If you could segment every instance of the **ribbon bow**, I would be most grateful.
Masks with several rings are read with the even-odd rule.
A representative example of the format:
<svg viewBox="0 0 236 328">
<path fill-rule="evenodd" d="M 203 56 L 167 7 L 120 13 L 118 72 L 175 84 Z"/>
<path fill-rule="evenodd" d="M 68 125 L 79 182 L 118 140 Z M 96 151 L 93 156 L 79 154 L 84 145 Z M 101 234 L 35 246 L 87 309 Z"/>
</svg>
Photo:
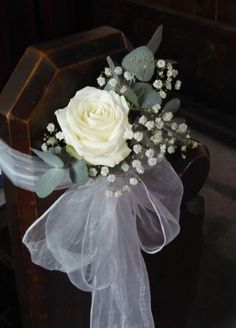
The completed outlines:
<svg viewBox="0 0 236 328">
<path fill-rule="evenodd" d="M 104 191 L 109 187 L 106 179 L 101 177 L 80 187 L 71 184 L 66 168 L 64 178 L 58 189 L 68 188 L 47 211 L 30 226 L 23 237 L 23 241 L 30 251 L 33 262 L 49 270 L 57 270 L 65 272 L 73 284 L 79 289 L 92 292 L 91 318 L 90 323 L 90 328 L 154 328 L 154 324 L 151 309 L 149 281 L 141 250 L 151 254 L 159 251 L 179 233 L 179 213 L 183 190 L 181 181 L 167 160 L 164 160 L 153 167 L 147 167 L 144 174 L 139 177 L 140 183 L 128 192 L 119 197 L 106 197 Z M 21 153 L 12 149 L 0 140 L 0 166 L 9 179 L 17 186 L 31 191 L 35 191 L 35 183 L 48 167 L 39 158 Z M 121 186 L 125 184 L 128 177 L 124 175 L 116 177 L 116 183 Z"/>
</svg>

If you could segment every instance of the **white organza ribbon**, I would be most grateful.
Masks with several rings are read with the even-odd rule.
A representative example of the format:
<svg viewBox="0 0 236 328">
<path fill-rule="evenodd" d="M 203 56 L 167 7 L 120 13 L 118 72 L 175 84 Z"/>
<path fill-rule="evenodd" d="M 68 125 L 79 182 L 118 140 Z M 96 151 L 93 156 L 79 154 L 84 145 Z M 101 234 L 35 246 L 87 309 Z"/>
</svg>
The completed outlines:
<svg viewBox="0 0 236 328">
<path fill-rule="evenodd" d="M 59 270 L 66 273 L 73 284 L 80 289 L 92 292 L 92 298 L 90 328 L 153 328 L 154 324 L 151 310 L 150 291 L 148 277 L 144 261 L 141 253 L 141 249 L 148 253 L 157 253 L 179 233 L 179 213 L 183 190 L 182 183 L 168 161 L 164 160 L 154 167 L 148 167 L 143 175 L 139 176 L 140 183 L 128 192 L 119 197 L 106 197 L 104 192 L 109 188 L 109 184 L 105 178 L 99 178 L 93 183 L 80 187 L 71 184 L 66 169 L 64 179 L 57 189 L 68 188 L 60 198 L 36 221 L 30 227 L 25 234 L 23 241 L 30 251 L 33 262 L 49 270 Z M 0 166 L 3 171 L 16 186 L 29 190 L 34 191 L 35 182 L 44 172 L 49 167 L 36 157 L 17 152 L 0 141 Z M 120 188 L 127 183 L 129 177 L 124 175 L 116 177 L 116 187 Z"/>
</svg>

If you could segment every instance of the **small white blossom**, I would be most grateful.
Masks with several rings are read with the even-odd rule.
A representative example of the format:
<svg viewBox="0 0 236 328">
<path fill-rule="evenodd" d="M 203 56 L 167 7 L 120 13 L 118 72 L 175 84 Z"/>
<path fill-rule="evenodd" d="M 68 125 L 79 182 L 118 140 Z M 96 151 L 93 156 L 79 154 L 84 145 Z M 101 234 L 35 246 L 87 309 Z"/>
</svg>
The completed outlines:
<svg viewBox="0 0 236 328">
<path fill-rule="evenodd" d="M 134 168 L 141 167 L 141 161 L 136 159 L 137 160 L 133 160 L 132 163 L 132 165 Z"/>
<path fill-rule="evenodd" d="M 173 75 L 173 70 L 171 69 L 170 68 L 167 72 L 167 77 L 172 77 Z"/>
<path fill-rule="evenodd" d="M 61 146 L 57 145 L 58 146 L 54 147 L 54 150 L 55 154 L 59 154 L 61 152 L 62 148 Z"/>
<path fill-rule="evenodd" d="M 169 61 L 167 64 L 167 69 L 170 70 L 174 67 L 172 65 Z"/>
<path fill-rule="evenodd" d="M 154 157 L 150 158 L 149 157 L 148 162 L 149 166 L 155 166 L 157 163 L 157 158 L 152 158 Z"/>
<path fill-rule="evenodd" d="M 113 183 L 114 182 L 116 178 L 115 175 L 111 174 L 107 176 L 107 181 Z"/>
<path fill-rule="evenodd" d="M 170 138 L 168 142 L 170 145 L 174 145 L 175 141 L 175 138 Z"/>
<path fill-rule="evenodd" d="M 175 89 L 178 90 L 182 87 L 181 86 L 182 82 L 179 80 L 177 80 L 175 84 Z"/>
<path fill-rule="evenodd" d="M 173 113 L 171 112 L 166 112 L 165 114 L 164 112 L 163 118 L 162 116 L 163 121 L 167 122 L 171 121 L 171 120 L 173 117 Z"/>
<path fill-rule="evenodd" d="M 162 107 L 158 104 L 154 105 L 152 108 L 154 113 L 157 114 L 161 108 Z"/>
<path fill-rule="evenodd" d="M 126 92 L 128 88 L 126 85 L 123 85 L 120 90 L 121 95 L 122 94 Z"/>
<path fill-rule="evenodd" d="M 44 152 L 48 150 L 46 142 L 45 144 L 44 142 L 41 146 L 42 151 L 44 151 Z"/>
<path fill-rule="evenodd" d="M 164 68 L 166 63 L 164 62 L 166 61 L 161 59 L 157 61 L 157 67 L 162 68 Z"/>
<path fill-rule="evenodd" d="M 167 89 L 167 90 L 171 90 L 172 89 L 172 85 L 170 80 L 169 82 L 168 79 L 165 83 L 165 85 Z"/>
<path fill-rule="evenodd" d="M 133 74 L 129 73 L 131 72 L 125 71 L 124 73 L 124 77 L 127 81 L 131 81 L 133 78 Z"/>
<path fill-rule="evenodd" d="M 181 151 L 184 151 L 184 153 L 187 149 L 186 145 L 182 145 L 184 146 L 181 146 Z"/>
<path fill-rule="evenodd" d="M 108 78 L 109 77 L 112 75 L 112 72 L 110 68 L 109 67 L 105 67 L 105 74 Z"/>
<path fill-rule="evenodd" d="M 115 74 L 120 75 L 123 73 L 123 70 L 121 66 L 117 66 L 117 68 L 116 66 L 114 70 Z"/>
<path fill-rule="evenodd" d="M 165 99 L 166 97 L 166 92 L 161 90 L 159 93 L 162 99 Z"/>
<path fill-rule="evenodd" d="M 128 172 L 129 168 L 129 167 L 128 163 L 124 162 L 123 164 L 122 162 L 121 168 L 123 172 Z"/>
<path fill-rule="evenodd" d="M 149 158 L 153 157 L 154 155 L 154 150 L 150 148 L 147 150 L 146 149 L 145 155 Z"/>
<path fill-rule="evenodd" d="M 133 146 L 133 150 L 135 154 L 140 154 L 142 151 L 142 146 L 139 144 L 137 144 Z"/>
<path fill-rule="evenodd" d="M 137 173 L 142 174 L 144 173 L 144 169 L 141 165 L 141 167 L 137 167 L 136 169 Z"/>
<path fill-rule="evenodd" d="M 129 183 L 130 181 L 130 184 L 134 186 L 138 184 L 138 182 L 137 178 L 130 178 Z"/>
<path fill-rule="evenodd" d="M 106 81 L 104 77 L 100 76 L 97 78 L 97 82 L 100 87 L 104 86 L 106 83 Z"/>
<path fill-rule="evenodd" d="M 159 71 L 158 74 L 160 77 L 163 77 L 164 73 L 163 71 Z"/>
<path fill-rule="evenodd" d="M 64 135 L 62 131 L 60 131 L 56 133 L 55 137 L 60 141 L 64 140 Z"/>
<path fill-rule="evenodd" d="M 117 198 L 121 196 L 122 195 L 122 191 L 120 190 L 116 190 L 114 193 L 114 197 Z"/>
<path fill-rule="evenodd" d="M 193 142 L 193 146 L 191 147 L 196 148 L 198 147 L 198 142 Z"/>
<path fill-rule="evenodd" d="M 155 123 L 157 128 L 160 129 L 162 129 L 164 125 L 164 124 L 161 118 L 159 117 L 155 119 Z"/>
<path fill-rule="evenodd" d="M 145 124 L 147 121 L 147 117 L 144 115 L 142 115 L 139 119 L 139 124 L 145 125 Z"/>
<path fill-rule="evenodd" d="M 143 138 L 143 132 L 138 131 L 136 132 L 135 132 L 133 136 L 136 141 L 140 142 Z"/>
<path fill-rule="evenodd" d="M 125 193 L 130 192 L 130 187 L 128 185 L 124 185 L 122 188 L 122 192 Z"/>
<path fill-rule="evenodd" d="M 163 160 L 164 156 L 164 154 L 163 153 L 159 153 L 157 156 L 157 161 L 159 162 Z"/>
<path fill-rule="evenodd" d="M 57 142 L 56 138 L 54 137 L 50 137 L 47 141 L 47 145 L 49 145 L 54 146 Z"/>
<path fill-rule="evenodd" d="M 127 140 L 131 140 L 134 136 L 134 134 L 132 130 L 132 125 L 130 124 L 126 130 L 124 134 L 124 138 Z"/>
<path fill-rule="evenodd" d="M 181 123 L 178 127 L 177 131 L 180 133 L 185 133 L 186 132 L 188 127 L 187 126 L 185 123 Z"/>
<path fill-rule="evenodd" d="M 174 69 L 173 68 L 172 72 L 174 79 L 178 74 L 178 70 Z"/>
<path fill-rule="evenodd" d="M 171 129 L 175 131 L 178 127 L 177 122 L 176 124 L 175 122 L 171 124 Z"/>
<path fill-rule="evenodd" d="M 101 175 L 103 176 L 107 176 L 109 172 L 109 168 L 105 166 L 104 165 L 101 169 Z"/>
<path fill-rule="evenodd" d="M 154 144 L 160 143 L 163 139 L 162 135 L 162 131 L 158 131 L 153 135 L 152 140 Z"/>
<path fill-rule="evenodd" d="M 167 149 L 167 151 L 170 155 L 171 154 L 175 152 L 175 148 L 173 146 L 169 146 Z"/>
<path fill-rule="evenodd" d="M 188 139 L 190 139 L 191 138 L 189 134 L 187 134 L 186 137 Z"/>
<path fill-rule="evenodd" d="M 106 197 L 113 197 L 113 191 L 111 190 L 106 190 L 105 193 Z"/>
<path fill-rule="evenodd" d="M 162 81 L 160 80 L 155 80 L 153 84 L 153 86 L 157 89 L 161 89 L 163 85 Z"/>
<path fill-rule="evenodd" d="M 151 121 L 147 121 L 145 125 L 146 127 L 149 131 L 153 129 L 155 125 L 155 122 L 150 120 Z"/>
<path fill-rule="evenodd" d="M 89 168 L 89 175 L 92 177 L 96 177 L 98 172 L 96 168 Z"/>
<path fill-rule="evenodd" d="M 47 126 L 47 130 L 51 133 L 55 130 L 55 126 L 54 123 L 49 123 Z"/>
<path fill-rule="evenodd" d="M 166 146 L 167 145 L 164 144 L 160 145 L 160 152 L 163 154 L 167 153 L 166 152 Z"/>
<path fill-rule="evenodd" d="M 109 80 L 109 83 L 111 87 L 115 88 L 117 84 L 117 80 L 114 78 L 113 78 Z"/>
</svg>

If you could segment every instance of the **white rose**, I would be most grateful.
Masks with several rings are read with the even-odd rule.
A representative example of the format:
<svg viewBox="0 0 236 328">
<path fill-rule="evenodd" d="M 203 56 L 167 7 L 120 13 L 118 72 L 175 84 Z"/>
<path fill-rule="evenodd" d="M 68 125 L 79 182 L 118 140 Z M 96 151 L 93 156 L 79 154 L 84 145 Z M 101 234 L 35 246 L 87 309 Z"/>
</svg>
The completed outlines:
<svg viewBox="0 0 236 328">
<path fill-rule="evenodd" d="M 124 137 L 124 133 L 129 124 L 128 119 L 128 115 L 129 107 L 124 97 L 117 94 L 113 91 L 100 90 L 93 87 L 86 87 L 77 92 L 75 96 L 70 101 L 68 106 L 55 112 L 57 119 L 65 138 L 67 144 L 71 145 L 79 155 L 83 157 L 89 163 L 95 165 L 102 165 L 112 167 L 118 164 L 129 155 L 131 151 L 128 146 Z"/>
</svg>

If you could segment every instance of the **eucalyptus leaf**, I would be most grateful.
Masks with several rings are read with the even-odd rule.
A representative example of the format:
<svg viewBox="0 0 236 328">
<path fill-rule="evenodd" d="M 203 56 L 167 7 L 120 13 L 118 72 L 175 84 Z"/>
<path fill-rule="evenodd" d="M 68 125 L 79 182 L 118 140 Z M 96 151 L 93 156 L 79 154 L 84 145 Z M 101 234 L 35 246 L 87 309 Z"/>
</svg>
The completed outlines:
<svg viewBox="0 0 236 328">
<path fill-rule="evenodd" d="M 135 49 L 123 58 L 122 63 L 123 68 L 128 71 L 134 73 L 136 78 L 140 80 L 145 82 L 150 81 L 153 75 L 155 69 L 154 56 L 150 49 L 145 46 L 142 46 Z"/>
<path fill-rule="evenodd" d="M 47 197 L 48 195 L 52 193 L 59 184 L 62 179 L 64 175 L 64 169 L 58 168 L 51 168 L 43 174 L 36 183 L 35 189 L 38 196 L 38 197 L 43 198 Z"/>
<path fill-rule="evenodd" d="M 84 160 L 80 160 L 73 162 L 69 170 L 70 177 L 73 183 L 74 183 L 80 186 L 85 184 L 88 180 L 89 179 L 88 175 L 88 171 L 86 163 Z"/>
<path fill-rule="evenodd" d="M 106 56 L 108 57 L 106 58 L 110 69 L 113 71 L 111 72 L 114 72 L 115 66 L 113 61 L 110 56 Z"/>
<path fill-rule="evenodd" d="M 157 104 L 161 104 L 162 100 L 158 92 L 154 90 L 150 84 L 146 83 L 136 83 L 134 87 L 133 88 L 138 97 L 140 106 L 142 108 L 147 108 L 152 107 L 152 106 Z"/>
<path fill-rule="evenodd" d="M 136 94 L 131 88 L 127 88 L 127 90 L 123 94 L 127 101 L 132 104 L 137 108 L 139 107 L 139 103 L 138 98 Z"/>
<path fill-rule="evenodd" d="M 153 35 L 149 42 L 148 41 L 147 47 L 151 50 L 154 55 L 155 53 L 159 47 L 162 40 L 162 37 L 163 27 L 161 24 L 156 30 Z"/>
<path fill-rule="evenodd" d="M 64 165 L 63 161 L 56 155 L 53 153 L 49 151 L 44 152 L 39 150 L 35 149 L 32 148 L 32 151 L 40 158 L 46 163 L 50 166 L 53 167 L 58 168 L 62 168 Z"/>
<path fill-rule="evenodd" d="M 175 98 L 171 100 L 166 103 L 163 109 L 163 112 L 170 112 L 174 113 L 175 112 L 179 109 L 180 105 L 180 100 L 177 98 Z"/>
</svg>

